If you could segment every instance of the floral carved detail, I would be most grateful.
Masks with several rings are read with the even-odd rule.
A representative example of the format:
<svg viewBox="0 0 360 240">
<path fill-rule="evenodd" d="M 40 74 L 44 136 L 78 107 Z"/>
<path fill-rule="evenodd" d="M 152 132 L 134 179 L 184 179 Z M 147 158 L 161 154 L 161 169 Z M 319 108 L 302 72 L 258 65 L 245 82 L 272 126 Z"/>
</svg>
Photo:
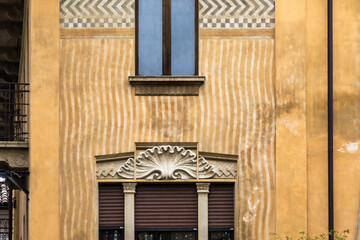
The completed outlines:
<svg viewBox="0 0 360 240">
<path fill-rule="evenodd" d="M 131 158 L 126 161 L 124 165 L 120 166 L 117 173 L 120 177 L 128 179 L 133 178 L 133 173 L 136 167 L 136 179 L 159 180 L 173 180 L 180 179 L 184 180 L 192 178 L 197 179 L 197 168 L 199 172 L 199 178 L 210 178 L 214 176 L 215 172 L 214 167 L 207 162 L 204 158 L 199 158 L 199 167 L 197 164 L 196 154 L 189 150 L 185 150 L 183 147 L 169 146 L 164 146 L 154 147 L 141 153 L 135 160 Z"/>
</svg>

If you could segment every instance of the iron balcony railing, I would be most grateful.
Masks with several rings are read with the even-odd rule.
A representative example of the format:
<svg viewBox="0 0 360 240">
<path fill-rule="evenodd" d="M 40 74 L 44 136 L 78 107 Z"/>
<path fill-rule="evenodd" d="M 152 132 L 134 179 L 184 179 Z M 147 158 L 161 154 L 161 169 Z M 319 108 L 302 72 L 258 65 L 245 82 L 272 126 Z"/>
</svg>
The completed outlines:
<svg viewBox="0 0 360 240">
<path fill-rule="evenodd" d="M 28 124 L 29 102 L 29 83 L 0 82 L 0 141 L 20 141 L 27 142 L 29 138 Z"/>
</svg>

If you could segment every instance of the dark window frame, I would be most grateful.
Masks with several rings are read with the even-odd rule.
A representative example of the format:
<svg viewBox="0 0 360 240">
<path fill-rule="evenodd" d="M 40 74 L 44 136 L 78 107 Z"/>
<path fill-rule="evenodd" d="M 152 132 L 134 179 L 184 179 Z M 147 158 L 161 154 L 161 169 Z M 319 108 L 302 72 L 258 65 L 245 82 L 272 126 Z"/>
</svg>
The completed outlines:
<svg viewBox="0 0 360 240">
<path fill-rule="evenodd" d="M 162 26 L 163 31 L 162 34 L 162 76 L 171 76 L 171 0 L 162 0 L 162 13 L 163 17 Z M 199 69 L 199 7 L 199 0 L 194 0 L 195 4 L 195 39 L 194 38 L 195 44 L 195 72 L 194 77 L 199 75 L 198 67 Z M 135 75 L 139 77 L 139 32 L 138 34 L 139 26 L 139 0 L 135 0 Z"/>
</svg>

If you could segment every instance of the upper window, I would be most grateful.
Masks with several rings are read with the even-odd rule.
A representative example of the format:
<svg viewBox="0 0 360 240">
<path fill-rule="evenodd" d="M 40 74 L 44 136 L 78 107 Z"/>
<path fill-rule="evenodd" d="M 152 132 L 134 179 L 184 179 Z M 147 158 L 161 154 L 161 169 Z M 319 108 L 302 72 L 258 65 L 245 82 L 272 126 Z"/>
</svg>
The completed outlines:
<svg viewBox="0 0 360 240">
<path fill-rule="evenodd" d="M 136 75 L 149 76 L 173 75 L 180 76 L 198 75 L 198 52 L 198 36 L 198 0 L 136 0 Z"/>
</svg>

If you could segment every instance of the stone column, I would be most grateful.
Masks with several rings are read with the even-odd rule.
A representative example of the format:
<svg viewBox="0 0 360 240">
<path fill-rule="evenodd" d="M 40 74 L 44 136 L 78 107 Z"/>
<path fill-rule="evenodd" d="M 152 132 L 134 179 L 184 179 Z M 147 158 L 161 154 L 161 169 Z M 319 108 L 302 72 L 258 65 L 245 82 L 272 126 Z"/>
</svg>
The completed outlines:
<svg viewBox="0 0 360 240">
<path fill-rule="evenodd" d="M 125 240 L 134 240 L 135 238 L 135 201 L 136 183 L 123 183 L 124 199 L 124 234 Z"/>
<path fill-rule="evenodd" d="M 208 240 L 208 196 L 210 183 L 197 183 L 198 201 L 198 240 Z"/>
</svg>

